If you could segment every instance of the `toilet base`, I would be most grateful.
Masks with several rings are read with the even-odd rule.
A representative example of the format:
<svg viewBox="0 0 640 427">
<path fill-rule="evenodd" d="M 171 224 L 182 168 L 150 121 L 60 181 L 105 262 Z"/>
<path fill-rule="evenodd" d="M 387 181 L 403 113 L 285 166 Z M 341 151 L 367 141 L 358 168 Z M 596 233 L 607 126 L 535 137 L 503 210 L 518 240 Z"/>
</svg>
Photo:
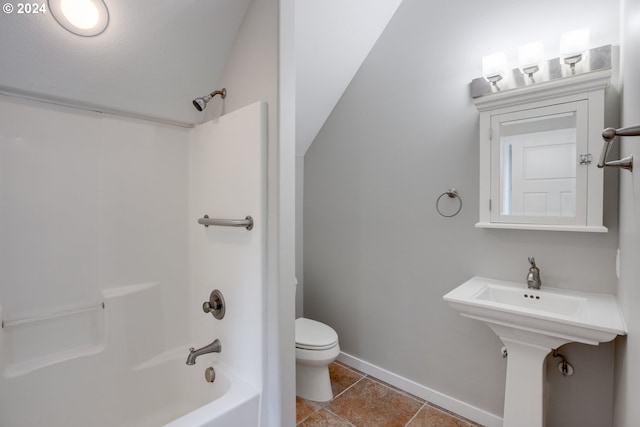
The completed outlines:
<svg viewBox="0 0 640 427">
<path fill-rule="evenodd" d="M 318 366 L 304 365 L 296 362 L 296 395 L 304 399 L 320 402 L 326 402 L 333 399 L 333 394 L 330 379 L 328 365 Z"/>
</svg>

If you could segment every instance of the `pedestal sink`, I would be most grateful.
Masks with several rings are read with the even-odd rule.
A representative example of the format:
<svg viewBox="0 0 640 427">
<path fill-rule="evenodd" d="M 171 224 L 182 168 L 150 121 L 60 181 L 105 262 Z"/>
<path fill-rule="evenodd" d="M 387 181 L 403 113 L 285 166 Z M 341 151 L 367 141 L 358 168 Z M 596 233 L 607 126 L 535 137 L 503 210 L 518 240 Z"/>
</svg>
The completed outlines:
<svg viewBox="0 0 640 427">
<path fill-rule="evenodd" d="M 483 321 L 499 336 L 507 348 L 508 354 L 504 414 L 504 427 L 544 427 L 543 391 L 544 377 L 544 361 L 548 353 L 566 343 L 577 342 L 593 345 L 613 340 L 617 335 L 626 335 L 626 328 L 615 296 L 544 287 L 539 290 L 529 289 L 523 284 L 478 277 L 474 277 L 442 297 L 463 316 Z"/>
</svg>

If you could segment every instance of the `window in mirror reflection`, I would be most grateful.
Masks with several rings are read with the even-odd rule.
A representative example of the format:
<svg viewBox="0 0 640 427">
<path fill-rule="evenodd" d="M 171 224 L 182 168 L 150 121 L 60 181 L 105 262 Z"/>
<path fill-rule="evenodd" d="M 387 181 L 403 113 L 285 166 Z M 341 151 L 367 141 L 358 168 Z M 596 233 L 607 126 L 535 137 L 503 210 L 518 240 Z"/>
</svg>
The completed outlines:
<svg viewBox="0 0 640 427">
<path fill-rule="evenodd" d="M 499 132 L 500 137 L 501 191 L 501 215 L 526 216 L 547 216 L 572 217 L 576 215 L 576 111 L 510 121 L 501 122 Z"/>
</svg>

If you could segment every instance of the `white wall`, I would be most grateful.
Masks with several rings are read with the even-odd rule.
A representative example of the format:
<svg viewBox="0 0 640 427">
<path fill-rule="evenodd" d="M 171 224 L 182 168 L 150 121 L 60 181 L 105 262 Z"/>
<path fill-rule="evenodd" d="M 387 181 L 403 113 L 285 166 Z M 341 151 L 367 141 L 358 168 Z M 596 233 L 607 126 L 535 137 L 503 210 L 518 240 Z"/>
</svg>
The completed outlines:
<svg viewBox="0 0 640 427">
<path fill-rule="evenodd" d="M 219 80 L 211 83 L 211 87 L 226 87 L 229 93 L 223 103 L 218 97 L 212 101 L 204 116 L 208 120 L 258 101 L 266 101 L 269 109 L 268 189 L 268 249 L 269 255 L 267 269 L 269 284 L 266 304 L 269 308 L 267 351 L 269 355 L 268 388 L 267 398 L 262 407 L 269 417 L 268 424 L 274 426 L 293 425 L 295 421 L 294 340 L 293 335 L 294 303 L 294 217 L 295 147 L 293 121 L 293 4 L 292 0 L 253 0 L 248 9 Z M 130 145 L 135 155 L 130 159 L 123 160 L 125 173 L 148 181 L 146 170 L 135 170 L 138 159 L 144 163 L 163 155 L 154 152 L 151 143 L 159 139 L 158 145 L 168 143 L 167 139 L 185 150 L 184 137 L 173 138 L 162 133 L 169 127 L 149 124 L 152 131 L 137 131 L 125 136 L 117 134 L 113 145 L 123 152 Z M 132 219 L 117 212 L 117 220 L 126 222 L 127 230 L 149 237 L 149 248 L 139 248 L 134 245 L 131 249 L 155 255 L 162 246 L 157 242 L 163 235 L 155 232 L 155 226 L 162 220 L 156 217 L 150 225 L 145 218 L 154 212 L 145 208 L 144 212 L 132 212 Z M 169 190 L 180 184 L 184 190 L 186 183 L 186 150 L 180 154 L 167 155 L 168 160 L 185 162 L 179 167 L 164 165 L 161 172 L 167 176 Z M 186 273 L 186 232 L 178 227 L 176 233 L 183 237 L 183 242 L 172 235 L 170 241 L 175 244 L 181 274 L 171 274 L 169 278 L 180 276 L 182 282 Z M 85 250 L 60 254 L 66 257 L 80 253 L 84 265 L 95 265 L 96 249 L 83 246 Z M 70 170 L 90 168 L 96 154 L 91 152 L 78 163 L 62 164 Z M 76 200 L 73 194 L 64 196 L 76 203 L 83 203 L 94 211 L 100 208 L 100 203 L 93 198 L 88 201 Z M 182 207 L 186 207 L 186 194 L 182 192 L 180 196 L 161 199 Z M 113 256 L 122 265 L 127 266 L 132 263 L 127 250 Z M 139 199 L 144 201 L 160 192 L 165 196 L 162 186 L 157 186 Z M 181 323 L 169 321 L 167 327 L 172 335 L 184 336 L 175 332 L 181 329 Z M 181 296 L 170 294 L 162 297 L 169 302 L 180 301 Z M 106 209 L 117 211 L 119 201 L 115 199 Z M 79 247 L 88 237 L 73 236 Z M 166 270 L 171 262 L 154 260 Z M 126 241 L 126 237 L 118 234 L 107 237 Z M 131 198 L 129 189 L 124 188 L 122 197 Z M 136 220 L 146 221 L 138 227 L 129 223 Z M 286 107 L 279 99 L 286 90 Z M 64 232 L 51 226 L 55 236 Z M 130 190 L 141 191 L 133 181 Z M 88 190 L 91 182 L 87 181 L 81 189 Z M 48 195 L 42 194 L 43 204 L 48 201 Z M 125 128 L 132 120 L 122 119 Z M 116 179 L 117 183 L 124 184 L 125 179 Z M 94 233 L 90 227 L 83 227 L 89 233 Z M 172 130 L 183 135 L 186 130 Z M 134 209 L 141 209 L 134 199 Z M 175 175 L 180 173 L 184 175 L 179 180 Z M 164 179 L 157 179 L 156 183 L 164 183 Z M 162 134 L 156 138 L 154 132 Z M 26 118 L 18 123 L 25 124 Z M 143 262 L 141 268 L 148 264 Z"/>
<path fill-rule="evenodd" d="M 267 103 L 258 102 L 199 126 L 189 131 L 189 208 L 190 312 L 195 340 L 192 345 L 199 347 L 209 344 L 214 338 L 220 339 L 223 350 L 217 359 L 260 392 L 263 388 L 266 356 L 264 335 L 266 331 L 266 238 L 267 232 L 266 191 Z M 213 218 L 243 219 L 249 214 L 253 220 L 253 228 L 205 227 L 195 221 L 206 214 Z M 224 319 L 215 319 L 210 315 L 205 315 L 200 308 L 215 288 L 223 293 L 226 307 Z"/>
<path fill-rule="evenodd" d="M 187 174 L 186 129 L 78 110 L 2 96 L 0 100 L 0 236 L 0 304 L 4 309 L 1 317 L 6 320 L 62 311 L 70 307 L 79 307 L 102 302 L 102 291 L 109 288 L 158 282 L 157 316 L 152 334 L 161 338 L 146 346 L 149 353 L 158 353 L 184 343 L 187 326 L 187 301 L 185 293 L 187 274 L 186 196 Z"/>
<path fill-rule="evenodd" d="M 253 0 L 247 11 L 217 86 L 227 88 L 227 96 L 223 104 L 217 102 L 207 114 L 207 118 L 216 117 L 222 111 L 232 111 L 257 101 L 266 101 L 268 105 L 268 169 L 267 174 L 268 210 L 267 309 L 267 369 L 266 400 L 263 404 L 263 423 L 270 426 L 286 426 L 295 424 L 295 355 L 294 351 L 295 267 L 294 241 L 295 231 L 295 188 L 295 146 L 292 121 L 294 114 L 290 99 L 294 97 L 289 86 L 293 85 L 292 45 L 293 5 L 291 0 Z"/>
<path fill-rule="evenodd" d="M 640 288 L 638 284 L 640 248 L 640 186 L 638 182 L 637 168 L 632 174 L 626 171 L 620 171 L 620 238 L 621 260 L 618 293 L 629 332 L 627 338 L 617 341 L 616 354 L 615 427 L 631 427 L 640 424 L 640 407 L 637 403 L 640 390 L 640 317 L 637 306 L 640 301 Z M 627 0 L 623 2 L 622 19 L 622 45 L 621 49 L 623 82 L 622 116 L 621 125 L 628 126 L 640 124 L 640 83 L 638 79 L 640 72 L 640 0 Z M 639 152 L 640 138 L 634 137 L 620 138 L 622 156 Z"/>
<path fill-rule="evenodd" d="M 615 262 L 617 228 L 615 195 L 607 195 L 605 221 L 611 232 L 603 234 L 474 229 L 478 216 L 478 114 L 469 97 L 469 81 L 481 75 L 481 57 L 496 50 L 506 50 L 514 62 L 518 45 L 537 39 L 545 40 L 549 57 L 556 56 L 561 32 L 587 26 L 592 28 L 592 45 L 618 44 L 618 3 L 605 0 L 554 2 L 546 0 L 531 8 L 521 3 L 499 1 L 434 4 L 417 0 L 405 0 L 366 60 L 305 156 L 304 219 L 304 315 L 327 323 L 337 329 L 343 351 L 444 394 L 494 414 L 502 414 L 506 362 L 499 356 L 500 341 L 487 327 L 477 322 L 462 318 L 442 301 L 442 295 L 475 274 L 522 282 L 528 270 L 527 256 L 536 256 L 544 285 L 613 293 L 616 289 Z M 577 371 L 571 379 L 562 378 L 554 368 L 549 370 L 550 393 L 550 426 L 600 426 L 612 424 L 613 344 L 595 347 L 573 344 L 562 348 Z M 436 198 L 453 185 L 459 190 L 465 206 L 459 215 L 448 220 L 437 215 L 434 206 Z M 607 188 L 615 188 L 615 175 L 608 177 Z"/>
</svg>

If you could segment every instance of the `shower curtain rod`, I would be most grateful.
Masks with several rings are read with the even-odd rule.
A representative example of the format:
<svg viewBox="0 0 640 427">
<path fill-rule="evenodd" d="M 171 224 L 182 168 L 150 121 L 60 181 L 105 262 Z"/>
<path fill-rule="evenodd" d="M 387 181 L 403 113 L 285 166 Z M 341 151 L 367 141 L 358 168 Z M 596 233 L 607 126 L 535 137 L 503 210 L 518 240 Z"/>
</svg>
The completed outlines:
<svg viewBox="0 0 640 427">
<path fill-rule="evenodd" d="M 13 90 L 0 85 L 0 95 L 40 102 L 79 110 L 108 114 L 121 117 L 131 118 L 148 121 L 185 128 L 193 128 L 197 124 L 170 120 L 129 112 L 124 110 L 107 108 L 102 107 L 88 103 L 84 103 L 72 100 L 50 96 L 45 96 L 38 94 Z"/>
</svg>

